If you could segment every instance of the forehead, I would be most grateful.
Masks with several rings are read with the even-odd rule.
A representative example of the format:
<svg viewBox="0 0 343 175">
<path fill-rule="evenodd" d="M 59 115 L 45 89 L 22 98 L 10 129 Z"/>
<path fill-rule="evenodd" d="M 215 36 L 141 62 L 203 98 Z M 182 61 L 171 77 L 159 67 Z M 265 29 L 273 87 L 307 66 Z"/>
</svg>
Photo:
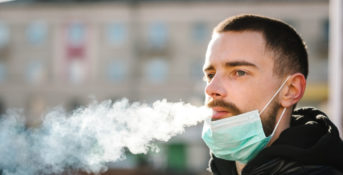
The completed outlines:
<svg viewBox="0 0 343 175">
<path fill-rule="evenodd" d="M 228 31 L 230 32 L 216 33 L 213 35 L 208 47 L 206 54 L 206 59 L 204 67 L 207 65 L 216 66 L 216 64 L 219 64 L 231 61 L 243 61 L 250 62 L 257 65 L 266 66 L 273 64 L 272 54 L 266 47 L 266 43 L 264 38 L 261 32 L 249 31 L 241 31 L 237 32 L 233 31 Z"/>
</svg>

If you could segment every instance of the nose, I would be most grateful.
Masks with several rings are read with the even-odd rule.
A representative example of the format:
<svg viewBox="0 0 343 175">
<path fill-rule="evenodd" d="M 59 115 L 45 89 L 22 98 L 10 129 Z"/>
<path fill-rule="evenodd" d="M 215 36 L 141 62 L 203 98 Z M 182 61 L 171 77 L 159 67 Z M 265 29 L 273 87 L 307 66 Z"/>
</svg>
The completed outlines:
<svg viewBox="0 0 343 175">
<path fill-rule="evenodd" d="M 223 85 L 223 81 L 221 81 L 219 77 L 216 74 L 211 81 L 206 84 L 205 90 L 206 94 L 214 99 L 222 98 L 226 96 L 226 92 L 224 87 Z"/>
</svg>

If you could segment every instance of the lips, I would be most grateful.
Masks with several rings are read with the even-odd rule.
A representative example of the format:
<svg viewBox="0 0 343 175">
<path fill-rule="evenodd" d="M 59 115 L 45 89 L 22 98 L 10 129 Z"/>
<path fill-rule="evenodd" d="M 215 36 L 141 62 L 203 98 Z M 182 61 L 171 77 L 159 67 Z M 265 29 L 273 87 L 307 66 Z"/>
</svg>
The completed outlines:
<svg viewBox="0 0 343 175">
<path fill-rule="evenodd" d="M 227 109 L 220 107 L 213 107 L 212 110 L 212 120 L 217 120 L 225 118 L 232 116 L 232 112 L 231 114 Z"/>
</svg>

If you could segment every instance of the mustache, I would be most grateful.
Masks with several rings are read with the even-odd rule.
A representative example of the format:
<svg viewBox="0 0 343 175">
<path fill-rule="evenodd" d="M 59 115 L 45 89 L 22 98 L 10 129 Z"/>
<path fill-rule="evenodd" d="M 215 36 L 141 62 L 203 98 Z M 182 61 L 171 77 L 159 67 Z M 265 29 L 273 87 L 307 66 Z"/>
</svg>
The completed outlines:
<svg viewBox="0 0 343 175">
<path fill-rule="evenodd" d="M 241 113 L 241 112 L 236 105 L 230 102 L 226 102 L 222 100 L 212 100 L 207 103 L 207 107 L 211 108 L 216 107 L 220 107 L 224 108 L 228 111 L 234 115 L 242 114 Z"/>
</svg>

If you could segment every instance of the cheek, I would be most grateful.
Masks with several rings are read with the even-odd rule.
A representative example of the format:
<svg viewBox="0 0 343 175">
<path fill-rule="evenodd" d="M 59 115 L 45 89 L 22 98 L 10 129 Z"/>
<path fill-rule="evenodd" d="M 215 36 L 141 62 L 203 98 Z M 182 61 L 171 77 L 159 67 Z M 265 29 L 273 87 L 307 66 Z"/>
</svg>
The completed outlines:
<svg viewBox="0 0 343 175">
<path fill-rule="evenodd" d="M 229 95 L 227 101 L 229 101 L 233 103 L 243 112 L 245 112 L 258 109 L 258 110 L 262 110 L 259 108 L 262 108 L 264 102 L 268 97 L 265 96 L 265 93 L 262 87 L 264 86 L 260 85 L 253 85 L 248 85 L 232 87 L 229 91 Z"/>
<path fill-rule="evenodd" d="M 225 87 L 227 94 L 227 98 L 226 96 L 225 101 L 230 102 L 234 104 L 242 111 L 244 111 L 250 107 L 250 103 L 252 98 L 255 96 L 253 90 L 255 90 L 248 85 L 240 82 L 231 81 L 231 82 L 226 83 L 226 87 Z"/>
<path fill-rule="evenodd" d="M 254 102 L 255 100 L 255 106 L 257 106 L 260 111 L 264 108 L 272 97 L 274 93 L 274 89 L 262 88 L 257 90 L 259 91 L 257 92 L 256 93 L 255 98 Z M 267 109 L 270 108 L 269 106 Z"/>
</svg>

